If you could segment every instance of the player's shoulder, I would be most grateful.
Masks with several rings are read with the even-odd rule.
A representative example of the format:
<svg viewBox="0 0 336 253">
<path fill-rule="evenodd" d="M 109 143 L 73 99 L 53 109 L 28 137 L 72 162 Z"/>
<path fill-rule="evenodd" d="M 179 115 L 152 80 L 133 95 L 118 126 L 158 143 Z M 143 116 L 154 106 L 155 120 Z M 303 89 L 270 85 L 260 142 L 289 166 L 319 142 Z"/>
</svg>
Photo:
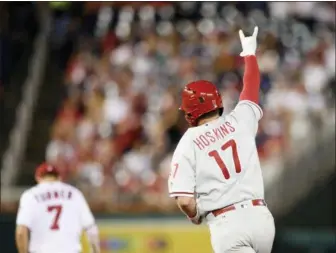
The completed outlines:
<svg viewBox="0 0 336 253">
<path fill-rule="evenodd" d="M 62 182 L 60 182 L 61 187 L 65 188 L 70 191 L 74 193 L 75 195 L 79 196 L 83 196 L 83 194 L 81 190 L 74 186 L 70 184 Z"/>
<path fill-rule="evenodd" d="M 257 120 L 261 119 L 263 115 L 263 111 L 261 107 L 257 104 L 252 101 L 248 100 L 240 100 L 234 109 L 230 114 L 231 117 L 235 117 L 239 116 L 243 117 L 247 115 L 252 113 L 256 118 Z"/>
<path fill-rule="evenodd" d="M 72 185 L 64 182 L 59 182 L 60 185 L 65 188 L 68 188 L 74 191 L 79 191 L 79 189 Z"/>
<path fill-rule="evenodd" d="M 222 115 L 221 117 L 221 121 L 218 122 L 219 125 L 222 125 L 224 123 L 227 125 L 228 124 L 232 126 L 234 126 L 238 124 L 238 121 L 236 116 L 235 115 L 235 111 L 233 110 L 228 113 Z"/>
<path fill-rule="evenodd" d="M 34 195 L 38 190 L 39 192 L 39 185 L 37 185 L 39 184 L 35 185 L 27 189 L 23 192 L 21 196 L 25 196 L 25 197 Z"/>
<path fill-rule="evenodd" d="M 181 156 L 185 156 L 190 158 L 194 157 L 194 152 L 193 141 L 194 137 L 198 131 L 196 128 L 192 127 L 194 128 L 188 128 L 188 130 L 184 133 L 176 147 L 173 155 L 173 159 Z"/>
<path fill-rule="evenodd" d="M 20 201 L 22 202 L 26 202 L 31 200 L 32 198 L 33 200 L 34 193 L 35 193 L 37 189 L 37 185 L 32 187 L 31 187 L 23 191 L 20 197 Z"/>
<path fill-rule="evenodd" d="M 192 138 L 195 132 L 193 128 L 188 128 L 188 129 L 183 135 L 179 141 L 177 146 L 175 150 L 176 152 L 181 150 L 181 151 L 186 149 L 187 148 L 191 145 Z"/>
<path fill-rule="evenodd" d="M 26 199 L 33 195 L 33 193 L 32 188 L 31 188 L 24 190 L 21 194 L 21 199 Z"/>
</svg>

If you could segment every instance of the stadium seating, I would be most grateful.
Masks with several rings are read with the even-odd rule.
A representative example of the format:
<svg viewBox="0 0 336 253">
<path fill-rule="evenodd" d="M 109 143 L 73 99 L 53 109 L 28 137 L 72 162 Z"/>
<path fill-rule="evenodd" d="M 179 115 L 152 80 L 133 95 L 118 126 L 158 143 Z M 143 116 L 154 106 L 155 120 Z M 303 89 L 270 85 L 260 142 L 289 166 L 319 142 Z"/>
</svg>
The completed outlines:
<svg viewBox="0 0 336 253">
<path fill-rule="evenodd" d="M 68 22 L 79 43 L 67 66 L 64 83 L 68 92 L 52 127 L 52 134 L 46 152 L 46 159 L 62 169 L 64 178 L 78 186 L 95 201 L 113 206 L 145 203 L 153 208 L 168 210 L 173 207 L 166 196 L 166 181 L 169 171 L 170 158 L 175 146 L 187 127 L 182 116 L 178 111 L 180 89 L 189 81 L 202 78 L 215 82 L 222 91 L 226 113 L 234 107 L 242 86 L 243 62 L 239 56 L 240 46 L 237 31 L 240 27 L 248 31 L 257 23 L 260 31 L 258 58 L 261 71 L 261 103 L 264 113 L 256 140 L 264 170 L 281 165 L 289 153 L 295 153 L 311 131 L 323 125 L 330 115 L 335 77 L 335 53 L 333 32 L 335 28 L 332 12 L 334 6 L 327 3 L 242 3 L 230 4 L 222 2 L 183 2 L 176 4 L 158 3 L 153 6 L 128 3 L 112 4 L 87 3 L 83 13 L 73 19 L 59 17 L 56 31 L 65 33 L 63 22 Z M 317 11 L 311 13 L 310 7 Z"/>
</svg>

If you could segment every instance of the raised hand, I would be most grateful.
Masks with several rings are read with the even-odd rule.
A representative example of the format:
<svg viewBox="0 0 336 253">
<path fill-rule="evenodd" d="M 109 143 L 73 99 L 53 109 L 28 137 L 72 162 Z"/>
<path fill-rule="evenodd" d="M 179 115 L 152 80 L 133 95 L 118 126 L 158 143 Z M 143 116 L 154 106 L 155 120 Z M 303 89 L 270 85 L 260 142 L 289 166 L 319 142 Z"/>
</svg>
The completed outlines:
<svg viewBox="0 0 336 253">
<path fill-rule="evenodd" d="M 254 29 L 252 36 L 245 37 L 245 36 L 242 30 L 239 30 L 239 35 L 242 47 L 242 51 L 240 54 L 242 57 L 250 55 L 255 55 L 257 46 L 257 40 L 258 28 L 257 25 Z"/>
</svg>

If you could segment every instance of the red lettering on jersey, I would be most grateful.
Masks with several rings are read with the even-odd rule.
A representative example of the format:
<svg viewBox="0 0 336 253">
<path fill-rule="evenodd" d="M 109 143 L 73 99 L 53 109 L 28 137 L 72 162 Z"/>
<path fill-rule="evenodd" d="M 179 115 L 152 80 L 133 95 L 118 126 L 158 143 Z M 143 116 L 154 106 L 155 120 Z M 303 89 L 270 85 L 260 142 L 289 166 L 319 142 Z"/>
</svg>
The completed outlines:
<svg viewBox="0 0 336 253">
<path fill-rule="evenodd" d="M 212 130 L 214 131 L 213 132 L 217 140 L 219 140 L 224 137 L 221 131 L 219 130 L 221 129 L 216 128 Z"/>
<path fill-rule="evenodd" d="M 50 200 L 51 198 L 51 194 L 52 193 L 48 192 L 46 194 L 46 200 Z"/>
<path fill-rule="evenodd" d="M 229 135 L 229 132 L 227 128 L 226 129 L 225 125 L 221 125 L 220 128 L 224 135 L 225 137 L 228 133 Z"/>
<path fill-rule="evenodd" d="M 209 138 L 211 142 L 215 142 L 216 140 L 211 134 L 211 132 L 207 132 L 205 133 L 206 137 L 208 137 Z"/>
<path fill-rule="evenodd" d="M 214 143 L 218 140 L 220 140 L 222 139 L 227 135 L 233 132 L 235 132 L 235 128 L 229 123 L 231 122 L 225 122 L 225 123 L 220 126 L 220 127 L 212 129 L 212 133 L 211 131 L 208 131 L 203 134 L 199 135 L 199 137 L 194 140 L 193 140 L 200 150 L 202 150 L 206 147 L 204 146 L 208 146 L 212 143 Z"/>
<path fill-rule="evenodd" d="M 174 166 L 173 178 L 175 178 L 179 165 L 178 163 L 175 163 Z"/>
<path fill-rule="evenodd" d="M 69 191 L 67 195 L 65 195 L 63 189 L 62 191 L 58 191 L 46 192 L 39 194 L 41 195 L 35 196 L 35 198 L 38 202 L 43 201 L 47 201 L 55 199 L 71 199 L 72 197 L 72 191 Z"/>
<path fill-rule="evenodd" d="M 232 139 L 222 145 L 221 149 L 224 151 L 229 148 L 231 147 L 232 151 L 232 155 L 234 162 L 236 174 L 241 172 L 241 164 L 238 156 L 237 145 L 235 141 L 235 140 Z M 220 168 L 225 179 L 229 179 L 230 178 L 230 174 L 229 171 L 217 150 L 213 150 L 207 154 L 209 155 L 209 156 L 214 158 L 219 167 Z"/>
<path fill-rule="evenodd" d="M 204 146 L 201 141 L 197 138 L 195 138 L 197 139 L 192 141 L 197 145 L 200 150 L 201 150 L 205 147 Z"/>
<path fill-rule="evenodd" d="M 205 146 L 209 146 L 210 144 L 209 140 L 203 135 L 200 135 L 199 138 Z"/>
<path fill-rule="evenodd" d="M 226 126 L 228 126 L 228 127 L 231 132 L 235 132 L 235 128 L 233 126 L 232 127 L 230 122 L 229 122 L 225 122 Z"/>
</svg>

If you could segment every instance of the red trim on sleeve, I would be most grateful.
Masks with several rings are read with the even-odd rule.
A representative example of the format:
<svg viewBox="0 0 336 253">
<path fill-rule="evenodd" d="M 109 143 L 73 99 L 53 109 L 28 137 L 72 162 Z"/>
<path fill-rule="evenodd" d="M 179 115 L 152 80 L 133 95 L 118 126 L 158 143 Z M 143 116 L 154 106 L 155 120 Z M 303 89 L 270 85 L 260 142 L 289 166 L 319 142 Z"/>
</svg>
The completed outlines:
<svg viewBox="0 0 336 253">
<path fill-rule="evenodd" d="M 259 98 L 260 78 L 260 74 L 258 65 L 257 60 L 255 56 L 246 56 L 245 58 L 244 56 L 245 64 L 245 70 L 243 80 L 243 89 L 240 95 L 239 101 L 245 100 L 248 100 L 253 102 L 257 104 L 259 103 Z"/>
</svg>

